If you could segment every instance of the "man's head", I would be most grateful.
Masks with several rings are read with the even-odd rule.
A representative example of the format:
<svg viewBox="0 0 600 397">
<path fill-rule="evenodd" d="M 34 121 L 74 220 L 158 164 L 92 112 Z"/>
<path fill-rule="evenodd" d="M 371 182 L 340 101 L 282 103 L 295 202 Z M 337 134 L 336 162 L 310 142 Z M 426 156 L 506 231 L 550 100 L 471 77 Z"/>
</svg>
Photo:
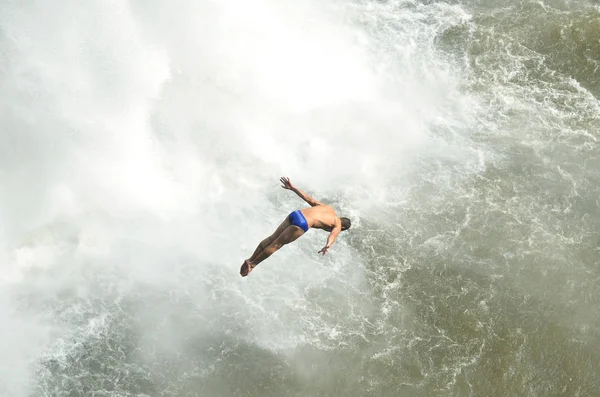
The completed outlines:
<svg viewBox="0 0 600 397">
<path fill-rule="evenodd" d="M 351 226 L 351 222 L 348 218 L 342 217 L 340 217 L 341 222 L 342 226 L 342 231 L 349 229 Z"/>
</svg>

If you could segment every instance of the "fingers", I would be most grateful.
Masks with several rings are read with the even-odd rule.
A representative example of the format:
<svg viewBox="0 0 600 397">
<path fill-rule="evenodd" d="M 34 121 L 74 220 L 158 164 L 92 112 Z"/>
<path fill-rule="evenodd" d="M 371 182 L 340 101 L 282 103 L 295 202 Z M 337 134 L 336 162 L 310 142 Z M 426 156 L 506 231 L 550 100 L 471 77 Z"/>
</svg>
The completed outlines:
<svg viewBox="0 0 600 397">
<path fill-rule="evenodd" d="M 281 177 L 280 180 L 280 181 L 283 185 L 282 187 L 287 189 L 287 188 L 291 187 L 291 184 L 289 178 L 285 177 Z"/>
</svg>

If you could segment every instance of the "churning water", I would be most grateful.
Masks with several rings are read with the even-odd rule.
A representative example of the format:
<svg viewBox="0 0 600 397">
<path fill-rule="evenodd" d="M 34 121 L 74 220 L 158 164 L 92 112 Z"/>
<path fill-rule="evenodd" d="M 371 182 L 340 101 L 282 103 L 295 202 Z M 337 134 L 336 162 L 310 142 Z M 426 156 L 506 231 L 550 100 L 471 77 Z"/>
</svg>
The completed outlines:
<svg viewBox="0 0 600 397">
<path fill-rule="evenodd" d="M 27 1 L 2 0 L 0 13 L 0 396 L 600 396 L 600 7 L 593 0 L 330 0 L 199 0 L 149 0 Z M 344 232 L 325 258 L 316 255 L 328 235 L 314 230 L 262 263 L 247 279 L 238 275 L 240 264 L 289 212 L 304 204 L 276 183 L 281 174 L 354 221 L 352 230 Z"/>
</svg>

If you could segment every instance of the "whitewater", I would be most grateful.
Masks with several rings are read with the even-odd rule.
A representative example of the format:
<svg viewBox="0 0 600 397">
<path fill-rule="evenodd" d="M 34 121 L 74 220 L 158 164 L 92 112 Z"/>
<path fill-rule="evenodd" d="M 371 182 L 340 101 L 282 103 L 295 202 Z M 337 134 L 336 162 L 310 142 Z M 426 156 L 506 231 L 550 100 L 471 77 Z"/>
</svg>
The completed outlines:
<svg viewBox="0 0 600 397">
<path fill-rule="evenodd" d="M 4 0 L 0 6 L 0 396 L 544 396 L 599 396 L 600 384 L 600 6 L 593 0 L 388 0 L 255 0 L 154 0 L 24 1 Z M 290 212 L 306 204 L 277 184 L 282 175 L 353 222 L 324 257 L 317 254 L 328 234 L 312 230 L 262 263 L 246 279 L 238 276 L 241 264 Z"/>
</svg>

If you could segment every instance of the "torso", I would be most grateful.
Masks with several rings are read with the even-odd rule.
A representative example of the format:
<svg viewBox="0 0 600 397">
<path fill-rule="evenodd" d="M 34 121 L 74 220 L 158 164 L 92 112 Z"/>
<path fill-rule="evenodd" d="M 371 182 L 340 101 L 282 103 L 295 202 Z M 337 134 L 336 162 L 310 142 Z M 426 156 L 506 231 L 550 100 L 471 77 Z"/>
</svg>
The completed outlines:
<svg viewBox="0 0 600 397">
<path fill-rule="evenodd" d="M 310 228 L 316 228 L 328 231 L 332 231 L 331 230 L 335 224 L 337 216 L 336 212 L 331 206 L 325 205 L 317 205 L 317 206 L 306 208 L 300 210 L 305 217 Z"/>
</svg>

